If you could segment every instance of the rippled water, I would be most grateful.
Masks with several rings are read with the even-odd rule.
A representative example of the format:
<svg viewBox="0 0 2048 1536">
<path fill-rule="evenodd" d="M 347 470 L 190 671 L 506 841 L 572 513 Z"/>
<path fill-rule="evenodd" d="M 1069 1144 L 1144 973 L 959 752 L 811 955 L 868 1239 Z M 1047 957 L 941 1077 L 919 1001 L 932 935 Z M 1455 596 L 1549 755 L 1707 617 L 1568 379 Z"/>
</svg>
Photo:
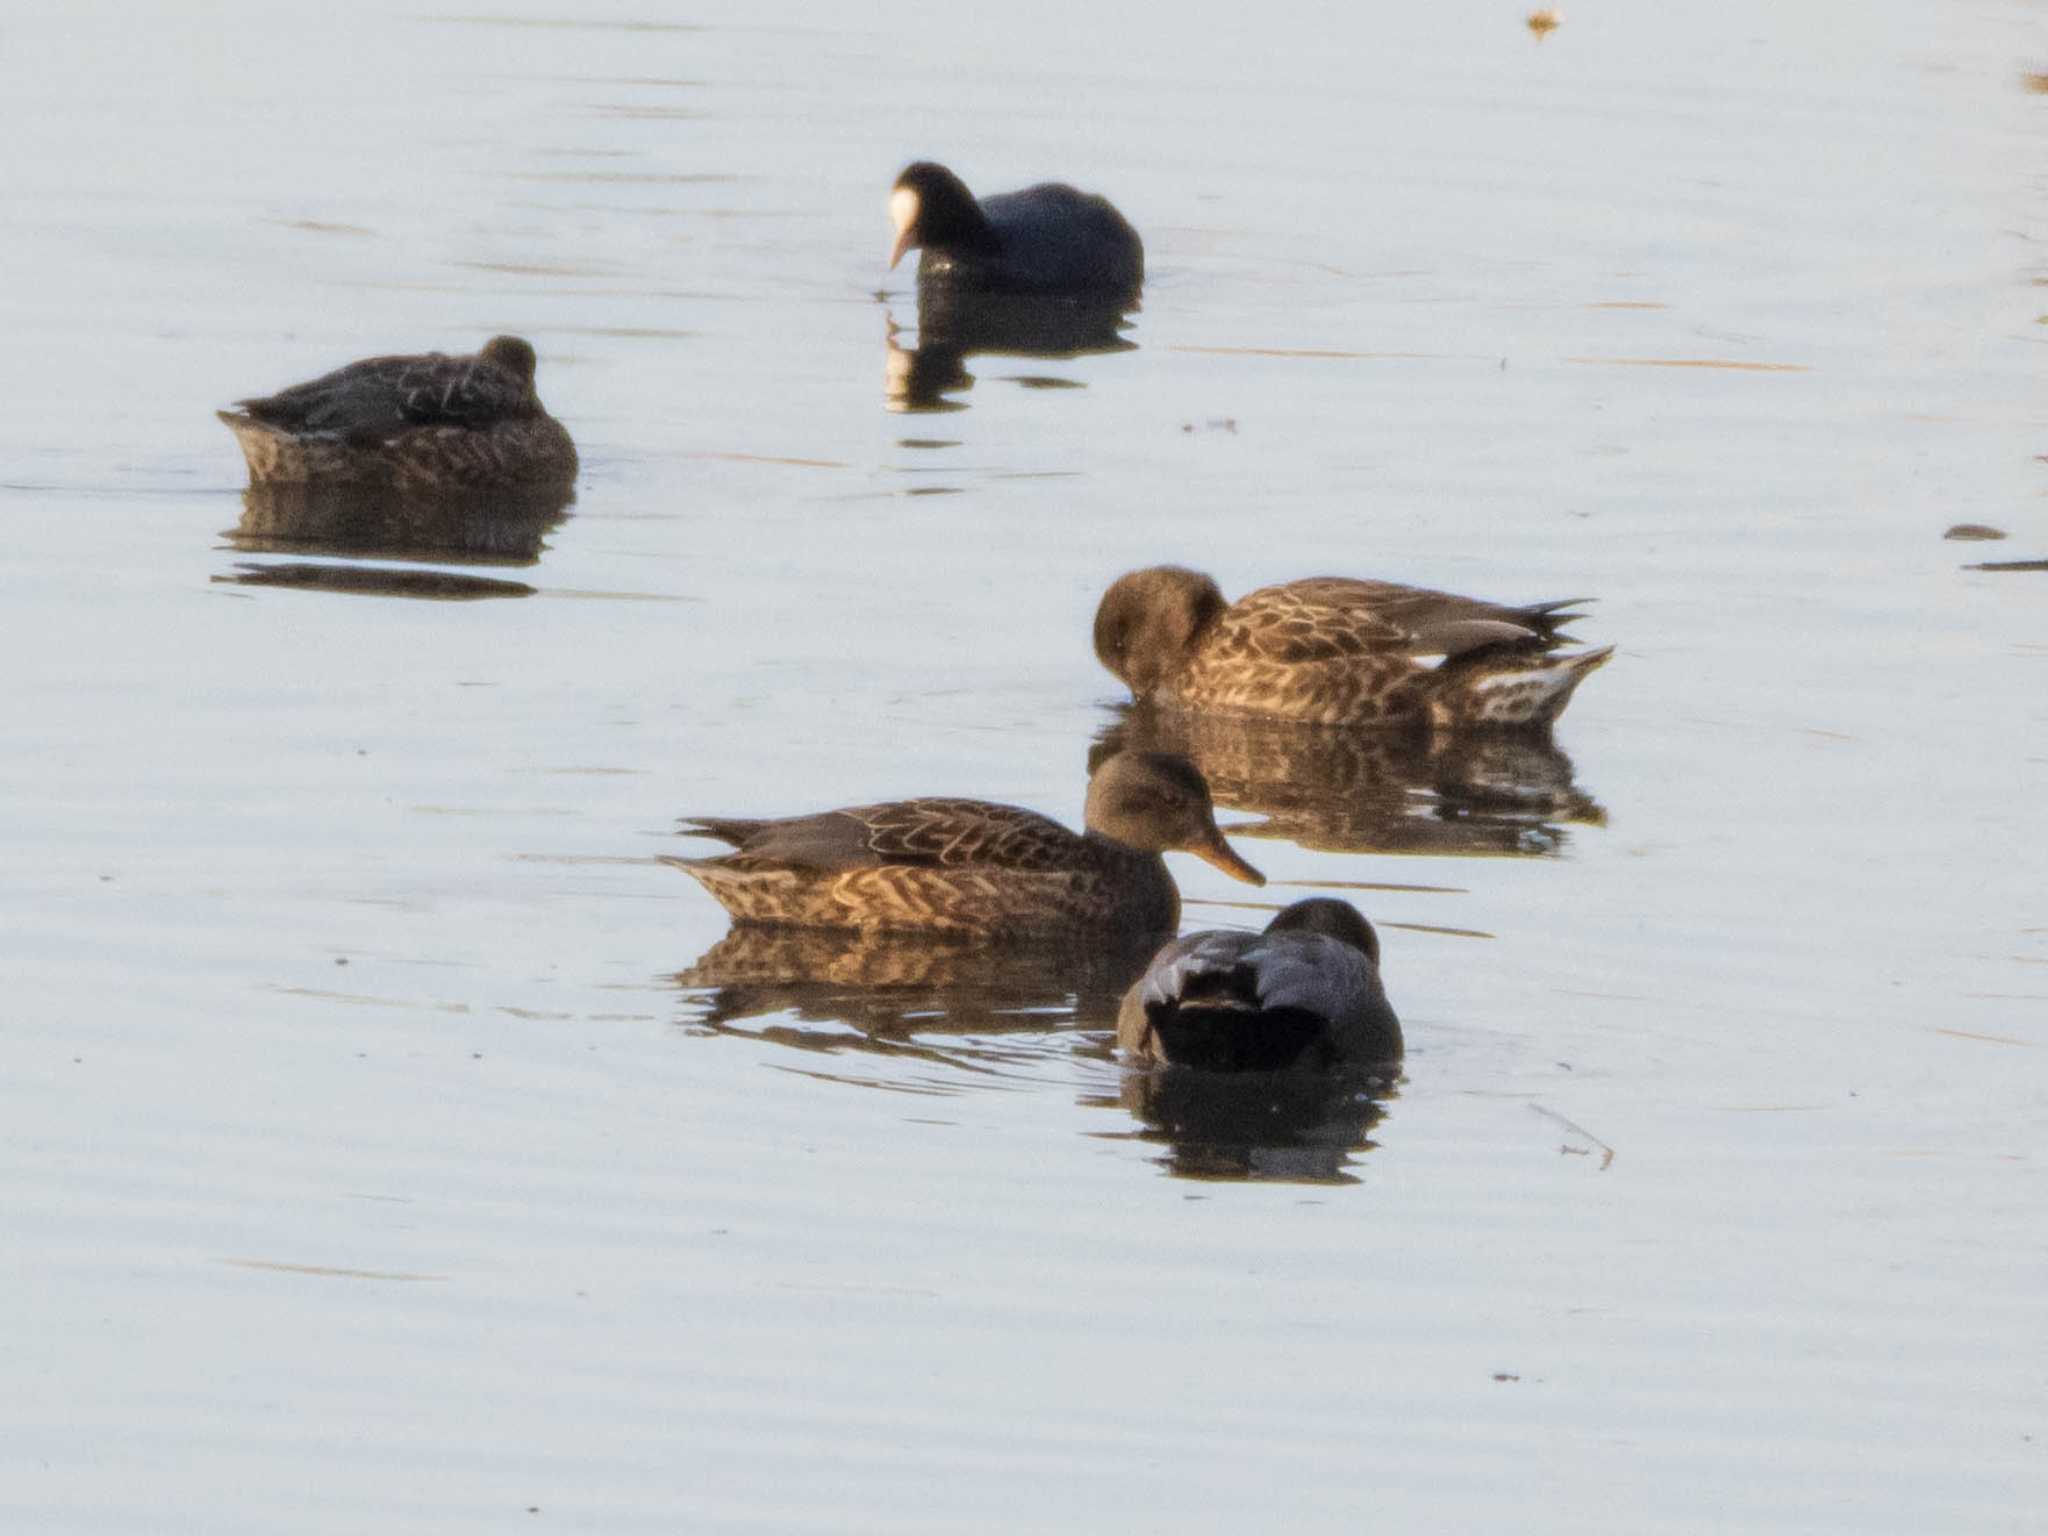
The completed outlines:
<svg viewBox="0 0 2048 1536">
<path fill-rule="evenodd" d="M 2016 0 L 1570 9 L 1540 37 L 1517 7 L 1366 8 L 1308 18 L 1233 7 L 360 11 L 13 7 L 0 63 L 10 114 L 0 460 L 5 955 L 0 1518 L 35 1531 L 1104 1529 L 2035 1530 L 2048 1490 L 2039 1218 L 2048 1010 L 2048 644 L 2039 9 Z M 1091 751 L 1168 724 L 1127 712 L 1086 643 L 1095 597 L 1118 571 L 1168 559 L 1212 571 L 1227 591 L 1329 570 L 1522 600 L 1595 594 L 1583 639 L 1619 647 L 1542 750 L 1415 751 L 1246 731 L 1190 740 L 1273 887 L 1259 895 L 1176 857 L 1190 924 L 1250 923 L 1309 887 L 1351 895 L 1378 921 L 1411 1053 L 1396 1088 L 1306 1087 L 1282 1103 L 1128 1076 L 1106 1048 L 1118 976 L 1071 958 L 750 939 L 659 856 L 679 814 L 784 812 L 924 791 L 984 795 L 1077 819 Z M 256 498 L 213 408 L 376 351 L 470 348 L 500 330 L 528 335 L 585 464 L 574 501 L 488 521 Z M 1143 310 L 1045 346 L 920 322 L 907 268 L 886 274 L 888 180 L 926 154 L 990 191 L 1057 174 L 1112 195 L 1148 240 Z"/>
</svg>

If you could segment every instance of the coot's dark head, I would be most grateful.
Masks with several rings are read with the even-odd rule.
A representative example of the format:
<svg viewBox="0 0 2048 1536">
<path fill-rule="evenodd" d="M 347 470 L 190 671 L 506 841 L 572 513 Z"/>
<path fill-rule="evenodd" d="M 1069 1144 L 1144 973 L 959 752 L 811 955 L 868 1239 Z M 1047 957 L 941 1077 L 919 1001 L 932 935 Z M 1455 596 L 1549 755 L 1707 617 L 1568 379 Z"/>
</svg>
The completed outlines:
<svg viewBox="0 0 2048 1536">
<path fill-rule="evenodd" d="M 1375 929 L 1350 903 L 1332 898 L 1313 898 L 1294 903 L 1278 914 L 1267 927 L 1267 933 L 1290 931 L 1320 933 L 1339 940 L 1363 952 L 1377 965 L 1380 957 L 1380 948 Z"/>
<path fill-rule="evenodd" d="M 993 246 L 994 236 L 976 199 L 957 175 L 938 163 L 921 161 L 907 166 L 894 183 L 890 198 L 890 213 L 897 232 L 889 263 L 892 269 L 911 248 L 982 250 Z"/>
</svg>

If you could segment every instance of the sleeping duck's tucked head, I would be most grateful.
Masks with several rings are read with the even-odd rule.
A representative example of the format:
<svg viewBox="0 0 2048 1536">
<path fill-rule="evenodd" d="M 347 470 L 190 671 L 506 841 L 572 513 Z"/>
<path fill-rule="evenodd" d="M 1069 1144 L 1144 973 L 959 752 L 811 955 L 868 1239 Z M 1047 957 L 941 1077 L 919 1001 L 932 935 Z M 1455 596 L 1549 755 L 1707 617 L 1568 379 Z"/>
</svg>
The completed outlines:
<svg viewBox="0 0 2048 1536">
<path fill-rule="evenodd" d="M 537 366 L 536 354 L 531 344 L 522 338 L 509 335 L 501 335 L 493 338 L 482 347 L 478 355 L 480 360 L 503 370 L 523 382 L 532 384 Z"/>
<path fill-rule="evenodd" d="M 1214 581 L 1202 573 L 1175 566 L 1158 566 L 1128 573 L 1115 581 L 1102 597 L 1094 622 L 1093 639 L 1097 658 L 1142 700 L 1183 665 L 1196 643 L 1228 605 Z"/>
<path fill-rule="evenodd" d="M 993 245 L 994 235 L 976 199 L 957 175 L 938 163 L 921 161 L 907 166 L 892 187 L 889 205 L 896 236 L 888 265 L 893 269 L 911 248 L 983 250 Z"/>
<path fill-rule="evenodd" d="M 1331 898 L 1313 898 L 1294 903 L 1280 912 L 1268 925 L 1266 932 L 1315 932 L 1339 940 L 1361 951 L 1377 966 L 1380 958 L 1380 947 L 1375 929 L 1349 902 Z"/>
</svg>

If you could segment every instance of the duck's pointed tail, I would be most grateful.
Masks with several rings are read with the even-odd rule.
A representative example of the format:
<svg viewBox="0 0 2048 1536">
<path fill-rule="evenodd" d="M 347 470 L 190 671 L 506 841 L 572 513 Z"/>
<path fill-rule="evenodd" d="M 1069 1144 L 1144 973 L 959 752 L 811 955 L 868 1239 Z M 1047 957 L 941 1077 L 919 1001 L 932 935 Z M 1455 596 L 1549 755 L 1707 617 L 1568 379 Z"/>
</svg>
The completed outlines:
<svg viewBox="0 0 2048 1536">
<path fill-rule="evenodd" d="M 1439 668 L 1429 705 L 1432 724 L 1441 730 L 1471 727 L 1538 728 L 1550 726 L 1566 707 L 1580 683 L 1613 656 L 1613 646 L 1569 655 L 1533 655 L 1491 654 L 1450 662 Z"/>
</svg>

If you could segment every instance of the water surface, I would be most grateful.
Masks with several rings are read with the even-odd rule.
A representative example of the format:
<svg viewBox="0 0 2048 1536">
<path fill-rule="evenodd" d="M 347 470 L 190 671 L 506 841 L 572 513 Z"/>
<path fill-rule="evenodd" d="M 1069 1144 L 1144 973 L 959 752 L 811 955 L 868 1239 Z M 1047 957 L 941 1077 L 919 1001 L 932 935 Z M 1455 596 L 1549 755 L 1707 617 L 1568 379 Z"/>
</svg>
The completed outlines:
<svg viewBox="0 0 2048 1536">
<path fill-rule="evenodd" d="M 552 9 L 515 0 L 471 12 L 15 8 L 0 73 L 18 133 L 5 169 L 0 592 L 6 611 L 1 1152 L 9 1218 L 0 1517 L 33 1531 L 1102 1529 L 2034 1530 L 2044 1502 L 2040 1185 L 2048 982 L 2048 625 L 2038 560 L 2046 554 L 2038 10 L 2021 3 L 1576 8 L 1539 40 L 1516 7 L 1373 7 L 1308 23 L 1245 8 Z M 683 813 L 770 814 L 921 792 L 980 794 L 1078 820 L 1090 750 L 1131 723 L 1086 642 L 1096 596 L 1120 570 L 1169 559 L 1211 571 L 1229 593 L 1313 572 L 1381 575 L 1516 601 L 1595 594 L 1586 642 L 1618 645 L 1539 759 L 1508 763 L 1221 743 L 1264 894 L 1176 857 L 1190 924 L 1245 923 L 1312 889 L 1349 894 L 1379 923 L 1411 1054 L 1397 1090 L 1288 1106 L 1163 1102 L 1105 1050 L 1107 984 L 1056 968 L 737 954 L 715 905 L 656 859 Z M 499 529 L 322 521 L 255 505 L 216 407 L 378 351 L 471 348 L 501 330 L 535 340 L 542 392 L 583 450 L 576 500 Z M 960 355 L 933 412 L 900 411 L 914 285 L 886 271 L 888 181 L 913 156 L 938 156 L 990 191 L 1057 174 L 1110 194 L 1146 235 L 1151 280 L 1114 342 Z M 1942 538 L 1959 522 L 2005 530 L 1993 552 Z"/>
</svg>

